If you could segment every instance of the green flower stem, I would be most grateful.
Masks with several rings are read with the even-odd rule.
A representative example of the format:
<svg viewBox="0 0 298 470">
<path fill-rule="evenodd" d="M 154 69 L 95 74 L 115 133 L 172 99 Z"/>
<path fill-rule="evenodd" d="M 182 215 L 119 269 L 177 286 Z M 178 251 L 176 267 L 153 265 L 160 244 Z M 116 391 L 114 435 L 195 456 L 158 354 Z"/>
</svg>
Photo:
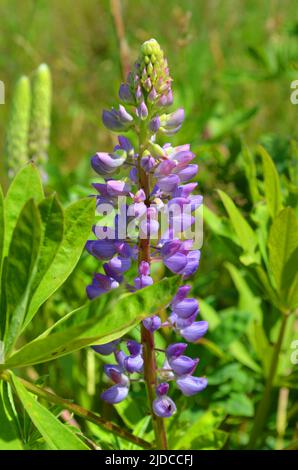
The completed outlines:
<svg viewBox="0 0 298 470">
<path fill-rule="evenodd" d="M 153 402 L 155 398 L 155 388 L 157 384 L 155 348 L 154 339 L 154 334 L 150 332 L 142 325 L 141 328 L 141 339 L 143 347 L 144 371 L 144 376 L 150 409 L 157 448 L 162 450 L 167 449 L 167 441 L 165 428 L 163 419 L 155 415 L 153 408 Z M 145 204 L 149 207 L 150 205 L 150 183 L 149 176 L 141 167 L 140 162 L 143 154 L 146 149 L 148 140 L 147 131 L 147 125 L 146 120 L 140 123 L 139 142 L 138 170 L 139 180 L 139 187 L 143 189 L 146 196 Z M 150 240 L 146 239 L 139 239 L 139 261 L 147 261 L 150 265 Z"/>
<path fill-rule="evenodd" d="M 248 446 L 249 449 L 254 449 L 257 443 L 258 443 L 259 437 L 263 430 L 268 413 L 270 408 L 271 400 L 271 395 L 278 366 L 279 356 L 281 349 L 288 319 L 290 314 L 289 313 L 283 313 L 282 317 L 282 321 L 277 341 L 275 344 L 273 352 L 268 376 L 266 381 L 265 388 L 263 395 L 258 407 Z"/>
<path fill-rule="evenodd" d="M 116 435 L 145 449 L 152 449 L 152 445 L 148 442 L 131 434 L 117 425 L 84 408 L 76 404 L 58 396 L 42 388 L 31 383 L 24 379 L 19 378 L 28 391 L 49 402 L 59 405 L 73 413 L 73 414 L 93 423 Z M 9 372 L 0 372 L 0 379 L 10 383 L 11 378 Z"/>
</svg>

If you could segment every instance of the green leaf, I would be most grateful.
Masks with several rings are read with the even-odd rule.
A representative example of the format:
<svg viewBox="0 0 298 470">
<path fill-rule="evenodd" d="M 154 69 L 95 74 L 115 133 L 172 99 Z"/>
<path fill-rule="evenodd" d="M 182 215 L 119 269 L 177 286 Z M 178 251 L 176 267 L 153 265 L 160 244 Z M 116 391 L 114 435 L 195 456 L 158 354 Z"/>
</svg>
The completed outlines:
<svg viewBox="0 0 298 470">
<path fill-rule="evenodd" d="M 252 258 L 252 262 L 254 261 L 253 256 L 257 241 L 254 231 L 242 215 L 238 208 L 237 208 L 232 200 L 227 194 L 220 190 L 217 191 L 220 197 L 229 216 L 230 220 L 239 240 L 239 242 L 245 253 L 249 254 Z"/>
<path fill-rule="evenodd" d="M 298 244 L 298 222 L 294 210 L 290 208 L 286 208 L 281 211 L 274 219 L 270 230 L 268 243 L 269 249 L 269 266 L 274 278 L 277 290 L 282 302 L 284 299 L 284 295 L 290 288 L 297 270 L 292 266 L 288 264 L 291 256 L 297 248 Z M 294 258 L 298 257 L 294 254 Z"/>
<path fill-rule="evenodd" d="M 270 156 L 263 146 L 258 146 L 258 152 L 261 156 L 262 160 L 264 177 L 264 187 L 266 200 L 269 212 L 272 218 L 281 210 L 282 206 L 282 196 L 281 192 L 279 176 L 276 168 Z"/>
<path fill-rule="evenodd" d="M 204 222 L 208 223 L 207 224 L 211 229 L 213 233 L 220 236 L 225 237 L 231 240 L 236 243 L 237 243 L 237 239 L 228 221 L 220 217 L 212 211 L 206 206 L 205 205 L 203 212 Z"/>
<path fill-rule="evenodd" d="M 16 392 L 26 411 L 29 415 L 32 421 L 47 443 L 52 450 L 90 450 L 71 430 L 60 422 L 54 415 L 37 401 L 32 396 L 26 389 L 16 376 L 12 376 L 12 379 Z"/>
<path fill-rule="evenodd" d="M 70 313 L 43 334 L 11 356 L 2 368 L 9 367 L 23 366 L 48 361 L 71 352 L 93 344 L 103 344 L 121 337 L 147 317 L 155 314 L 169 304 L 177 289 L 177 276 L 161 281 L 153 285 L 136 292 L 117 297 L 113 291 L 89 302 L 84 306 Z"/>
<path fill-rule="evenodd" d="M 51 264 L 41 280 L 31 299 L 26 318 L 26 324 L 28 324 L 43 303 L 59 288 L 72 272 L 80 257 L 86 241 L 89 235 L 92 224 L 94 220 L 95 210 L 95 202 L 93 198 L 84 198 L 72 204 L 66 209 L 65 214 L 64 236 L 62 241 Z"/>
<path fill-rule="evenodd" d="M 0 184 L 0 287 L 1 285 L 2 265 L 3 258 L 4 238 L 4 232 L 5 228 L 4 221 L 4 201 L 2 189 Z"/>
<path fill-rule="evenodd" d="M 2 292 L 2 271 L 3 259 L 4 237 L 5 236 L 4 229 L 5 231 L 4 219 L 5 215 L 4 214 L 4 202 L 2 189 L 0 184 L 0 313 L 0 326 L 0 338 L 4 337 L 3 336 L 3 333 L 5 333 L 1 330 L 4 329 L 5 318 L 4 315 L 4 308 L 1 308 L 2 300 L 1 296 Z"/>
<path fill-rule="evenodd" d="M 20 439 L 18 433 L 17 427 L 15 422 L 11 405 L 10 405 L 7 388 L 8 385 L 2 381 L 0 381 L 0 424 L 1 422 L 0 431 L 0 450 L 23 450 L 22 444 Z"/>
<path fill-rule="evenodd" d="M 258 373 L 261 373 L 261 369 L 259 365 L 252 359 L 251 355 L 246 348 L 239 340 L 232 342 L 229 347 L 229 351 L 233 356 L 238 361 L 252 370 Z"/>
<path fill-rule="evenodd" d="M 221 322 L 220 317 L 216 311 L 212 306 L 202 299 L 200 299 L 200 313 L 203 320 L 208 321 L 210 331 L 213 331 L 220 323 Z"/>
<path fill-rule="evenodd" d="M 243 393 L 231 392 L 228 400 L 222 403 L 225 408 L 226 412 L 230 415 L 239 417 L 237 416 L 254 417 L 254 409 L 252 401 L 245 395 Z"/>
<path fill-rule="evenodd" d="M 203 414 L 197 419 L 195 423 L 190 426 L 183 435 L 177 442 L 173 443 L 173 449 L 201 449 L 206 448 L 206 441 L 208 441 L 208 448 L 220 448 L 224 443 L 218 447 L 214 446 L 219 444 L 215 444 L 216 440 L 214 434 L 215 431 L 220 425 L 224 419 L 226 414 L 224 408 L 215 408 L 209 410 Z M 197 438 L 201 438 L 201 441 Z"/>
<path fill-rule="evenodd" d="M 11 244 L 9 250 L 6 275 L 6 311 L 5 348 L 6 354 L 13 346 L 19 333 L 24 320 L 28 298 L 31 277 L 34 269 L 38 253 L 40 241 L 40 218 L 38 210 L 32 198 L 26 204 L 21 212 L 14 231 Z"/>
<path fill-rule="evenodd" d="M 257 173 L 254 159 L 249 149 L 247 147 L 243 149 L 242 154 L 244 165 L 244 169 L 246 174 L 246 178 L 248 183 L 251 197 L 251 198 L 254 204 L 255 203 L 260 200 L 260 197 L 258 189 Z"/>
<path fill-rule="evenodd" d="M 42 282 L 45 275 L 52 263 L 63 239 L 64 221 L 64 217 L 62 208 L 56 196 L 52 195 L 41 202 L 38 208 L 40 213 L 41 221 L 41 232 L 42 230 L 41 238 L 40 251 L 35 274 L 32 283 L 30 291 L 30 300 L 36 292 Z"/>
<path fill-rule="evenodd" d="M 211 431 L 198 436 L 193 440 L 190 449 L 193 450 L 218 450 L 222 449 L 226 442 L 228 438 L 228 433 L 220 430 L 214 430 L 216 431 Z M 186 446 L 181 449 L 190 450 Z"/>
<path fill-rule="evenodd" d="M 298 307 L 298 272 L 297 268 L 298 264 L 298 246 L 292 253 L 289 258 L 284 267 L 282 277 L 282 291 L 287 292 L 287 304 L 292 312 L 294 310 Z"/>
<path fill-rule="evenodd" d="M 28 163 L 16 176 L 10 186 L 5 199 L 5 233 L 4 252 L 4 256 L 8 255 L 9 246 L 13 231 L 22 209 L 29 199 L 34 199 L 36 203 L 39 203 L 44 197 L 41 179 L 37 169 L 33 163 Z"/>
</svg>

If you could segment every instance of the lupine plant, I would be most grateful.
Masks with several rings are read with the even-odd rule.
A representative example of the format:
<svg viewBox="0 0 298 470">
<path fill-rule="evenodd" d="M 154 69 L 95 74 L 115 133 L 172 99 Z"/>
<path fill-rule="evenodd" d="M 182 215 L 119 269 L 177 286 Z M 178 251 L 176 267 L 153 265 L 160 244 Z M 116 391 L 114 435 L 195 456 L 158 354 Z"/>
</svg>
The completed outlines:
<svg viewBox="0 0 298 470">
<path fill-rule="evenodd" d="M 86 247 L 89 253 L 99 260 L 106 261 L 103 265 L 104 273 L 96 273 L 87 289 L 88 298 L 92 299 L 118 288 L 121 283 L 131 292 L 151 286 L 154 282 L 151 273 L 151 265 L 162 261 L 168 270 L 179 276 L 182 282 L 196 272 L 200 258 L 200 251 L 194 247 L 194 240 L 188 238 L 190 228 L 194 223 L 196 210 L 202 205 L 202 196 L 192 194 L 198 184 L 189 182 L 197 174 L 198 166 L 192 162 L 195 156 L 187 144 L 174 147 L 169 143 L 158 145 L 158 136 L 171 136 L 181 129 L 184 118 L 184 110 L 180 108 L 171 112 L 166 111 L 173 103 L 172 82 L 167 62 L 163 52 L 156 40 L 152 39 L 143 44 L 138 58 L 126 82 L 121 85 L 119 91 L 120 107 L 103 111 L 103 123 L 110 131 L 125 133 L 129 131 L 136 134 L 136 146 L 127 136 L 119 135 L 117 144 L 111 153 L 97 152 L 91 161 L 93 169 L 105 179 L 103 183 L 95 183 L 97 210 L 100 214 L 109 213 L 113 222 L 109 225 L 96 224 L 93 230 L 96 238 L 88 241 Z M 186 341 L 196 343 L 206 332 L 209 326 L 206 321 L 198 320 L 199 306 L 197 300 L 189 296 L 190 285 L 181 285 L 169 305 L 169 316 L 159 314 L 146 318 L 142 323 L 139 341 L 127 340 L 125 353 L 120 340 L 103 345 L 94 346 L 95 351 L 103 355 L 108 355 L 114 352 L 116 364 L 105 364 L 104 371 L 114 384 L 102 393 L 102 399 L 111 404 L 119 403 L 126 398 L 135 376 L 142 377 L 145 383 L 158 448 L 167 448 L 166 435 L 163 419 L 172 416 L 176 411 L 176 405 L 170 397 L 170 384 L 174 382 L 184 395 L 190 396 L 202 391 L 207 385 L 207 378 L 193 375 L 199 361 L 183 354 L 187 348 Z M 165 351 L 155 350 L 154 332 L 162 328 L 173 329 L 181 341 L 168 345 Z M 132 284 L 126 282 L 125 274 L 135 262 L 138 266 L 138 272 Z M 168 226 L 163 228 L 158 215 L 160 211 L 168 216 Z M 117 174 L 122 167 L 126 168 L 128 175 L 117 180 Z M 124 228 L 121 220 L 123 211 L 128 214 L 128 224 Z M 132 236 L 137 232 L 137 240 Z M 124 196 L 125 202 L 119 202 Z"/>
<path fill-rule="evenodd" d="M 29 159 L 35 162 L 43 173 L 44 178 L 46 178 L 45 167 L 48 158 L 47 157 L 51 119 L 51 97 L 52 93 L 51 74 L 49 68 L 46 64 L 41 64 L 34 72 L 31 80 L 26 76 L 21 77 L 18 81 L 15 87 L 6 134 L 4 153 L 4 157 L 8 178 L 12 179 L 21 168 L 27 163 Z"/>
</svg>

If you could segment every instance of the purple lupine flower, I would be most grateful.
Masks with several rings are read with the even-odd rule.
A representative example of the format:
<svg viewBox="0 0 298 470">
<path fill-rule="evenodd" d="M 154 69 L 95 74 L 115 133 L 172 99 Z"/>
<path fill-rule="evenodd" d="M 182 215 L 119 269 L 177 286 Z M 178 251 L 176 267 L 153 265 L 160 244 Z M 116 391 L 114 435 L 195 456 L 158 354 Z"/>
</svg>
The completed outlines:
<svg viewBox="0 0 298 470">
<path fill-rule="evenodd" d="M 156 398 L 153 402 L 153 407 L 154 413 L 158 416 L 162 418 L 167 418 L 172 416 L 176 411 L 176 406 L 172 399 L 166 395 L 164 395 Z"/>
<path fill-rule="evenodd" d="M 176 343 L 168 346 L 166 350 L 166 355 L 168 359 L 176 358 L 182 355 L 186 349 L 187 348 L 187 344 L 185 343 Z"/>
<path fill-rule="evenodd" d="M 94 184 L 98 213 L 112 214 L 119 202 L 119 197 L 126 197 L 126 202 L 118 207 L 118 213 L 113 216 L 113 227 L 96 225 L 93 230 L 97 239 L 87 241 L 86 250 L 100 261 L 106 261 L 103 265 L 104 274 L 96 273 L 87 289 L 88 298 L 92 299 L 124 283 L 130 292 L 152 285 L 153 280 L 150 274 L 150 260 L 162 261 L 170 271 L 181 276 L 182 281 L 196 272 L 200 259 L 200 251 L 194 248 L 186 230 L 192 227 L 196 209 L 202 205 L 202 196 L 192 194 L 198 183 L 188 181 L 194 179 L 199 167 L 193 163 L 195 157 L 188 144 L 173 146 L 168 142 L 160 146 L 157 141 L 159 132 L 170 136 L 179 130 L 184 120 L 184 110 L 180 108 L 167 114 L 164 108 L 173 103 L 172 81 L 164 54 L 157 42 L 152 39 L 142 45 L 140 55 L 125 83 L 121 84 L 118 96 L 124 105 L 103 112 L 103 123 L 109 130 L 125 132 L 129 130 L 136 132 L 139 140 L 135 150 L 130 140 L 121 134 L 112 153 L 97 153 L 92 159 L 91 164 L 95 171 L 104 177 L 104 182 Z M 135 340 L 128 340 L 126 344 L 127 350 L 122 350 L 120 340 L 93 347 L 96 351 L 105 355 L 114 353 L 116 365 L 108 364 L 104 366 L 105 373 L 115 384 L 102 393 L 102 398 L 111 404 L 119 402 L 126 398 L 130 387 L 128 374 L 143 374 L 144 365 L 143 346 L 154 348 L 154 331 L 164 327 L 170 328 L 187 341 L 196 342 L 207 332 L 208 322 L 198 321 L 199 307 L 196 299 L 189 297 L 190 285 L 180 286 L 169 307 L 168 318 L 152 315 L 142 321 L 142 333 L 143 345 Z M 189 396 L 202 391 L 207 385 L 207 379 L 192 376 L 199 360 L 183 355 L 188 345 L 182 342 L 169 345 L 165 351 L 158 350 L 158 354 L 164 354 L 162 368 L 153 372 L 156 385 L 156 398 L 151 404 L 156 415 L 165 418 L 173 415 L 177 407 L 168 395 L 169 389 L 168 381 L 173 381 L 184 395 Z M 145 259 L 138 265 L 138 275 L 134 280 L 134 286 L 125 281 L 126 273 L 134 262 Z M 130 166 L 129 179 L 112 179 L 111 175 L 123 166 Z M 167 216 L 169 221 L 168 227 L 159 226 L 158 211 Z M 124 212 L 129 224 L 128 233 L 122 231 L 121 219 Z M 148 243 L 138 243 L 132 238 L 131 233 L 145 239 Z M 101 204 L 106 204 L 107 209 L 100 211 Z M 155 367 L 154 362 L 148 366 Z"/>
<path fill-rule="evenodd" d="M 157 116 L 150 121 L 149 127 L 151 131 L 151 132 L 156 133 L 159 129 L 161 125 L 160 120 L 161 119 Z"/>
<path fill-rule="evenodd" d="M 119 283 L 114 279 L 108 276 L 98 273 L 96 273 L 93 278 L 92 280 L 92 284 L 91 284 L 86 287 L 86 291 L 89 299 L 92 299 L 97 297 L 103 294 L 108 292 L 113 289 L 119 287 Z"/>
<path fill-rule="evenodd" d="M 207 379 L 202 377 L 196 377 L 189 375 L 187 375 L 183 377 L 179 377 L 176 382 L 177 387 L 178 387 L 185 396 L 191 396 L 203 390 L 207 387 L 208 383 Z"/>
<path fill-rule="evenodd" d="M 121 84 L 119 90 L 119 96 L 120 100 L 128 104 L 130 104 L 134 105 L 135 103 L 135 98 L 128 84 L 124 83 L 125 84 Z"/>
<path fill-rule="evenodd" d="M 115 340 L 108 343 L 100 345 L 93 345 L 92 348 L 94 351 L 102 355 L 109 355 L 116 351 L 117 347 L 119 343 L 119 340 Z"/>
<path fill-rule="evenodd" d="M 187 318 L 197 313 L 199 309 L 197 300 L 196 299 L 190 298 L 186 298 L 186 299 L 179 301 L 181 302 L 176 302 L 174 306 L 173 307 L 173 312 L 177 314 L 177 316 L 183 318 Z"/>
<path fill-rule="evenodd" d="M 195 322 L 185 328 L 181 329 L 180 333 L 187 341 L 191 342 L 195 342 L 203 336 L 205 335 L 208 329 L 208 322 L 204 321 L 198 321 L 200 322 Z"/>
<path fill-rule="evenodd" d="M 120 385 L 113 385 L 113 386 L 104 391 L 101 395 L 102 399 L 110 404 L 116 404 L 122 401 L 127 397 L 129 390 L 130 389 L 126 386 Z"/>
<path fill-rule="evenodd" d="M 142 120 L 145 120 L 148 116 L 148 109 L 144 101 L 140 103 L 137 109 L 137 113 L 138 117 Z"/>
<path fill-rule="evenodd" d="M 92 158 L 91 161 L 92 168 L 100 175 L 107 175 L 114 172 L 117 169 L 126 161 L 127 155 L 125 151 L 121 150 L 118 150 L 112 154 L 101 152 L 96 153 Z"/>
<path fill-rule="evenodd" d="M 105 364 L 104 367 L 104 371 L 107 376 L 115 383 L 124 386 L 128 386 L 129 384 L 129 380 L 127 376 L 123 373 L 123 368 L 113 364 Z"/>
<path fill-rule="evenodd" d="M 143 169 L 147 172 L 150 172 L 151 169 L 154 168 L 155 164 L 155 160 L 151 155 L 147 155 L 143 157 L 142 157 L 141 161 L 141 165 Z"/>
<path fill-rule="evenodd" d="M 162 396 L 167 394 L 169 389 L 169 384 L 165 382 L 161 383 L 156 387 L 156 392 L 157 396 Z"/>
<path fill-rule="evenodd" d="M 181 355 L 177 356 L 179 357 L 170 358 L 169 361 L 170 366 L 173 371 L 179 376 L 193 373 L 199 361 L 198 359 L 193 359 L 187 356 Z"/>
<path fill-rule="evenodd" d="M 134 283 L 136 289 L 138 290 L 151 285 L 153 284 L 153 280 L 151 276 L 149 275 L 150 271 L 150 267 L 148 262 L 142 261 L 141 262 L 139 266 L 139 276 L 135 278 Z"/>
<path fill-rule="evenodd" d="M 146 329 L 152 333 L 161 327 L 162 323 L 162 322 L 159 316 L 155 315 L 151 317 L 149 317 L 143 320 L 143 324 Z"/>
<path fill-rule="evenodd" d="M 139 355 L 133 356 L 129 356 L 125 358 L 124 362 L 124 366 L 127 371 L 127 372 L 131 373 L 140 372 L 142 371 L 144 362 L 142 357 L 140 353 Z"/>
<path fill-rule="evenodd" d="M 109 130 L 116 131 L 125 131 L 129 129 L 133 122 L 133 118 L 126 110 L 124 106 L 120 105 L 118 111 L 113 108 L 112 107 L 112 111 L 104 110 L 102 114 L 102 119 L 104 124 Z"/>
<path fill-rule="evenodd" d="M 140 354 L 141 352 L 142 347 L 141 344 L 136 341 L 132 340 L 128 340 L 130 341 L 127 341 L 127 347 L 129 351 L 132 356 L 136 356 Z"/>
<path fill-rule="evenodd" d="M 100 260 L 107 260 L 112 258 L 116 253 L 116 249 L 114 240 L 88 240 L 86 243 L 85 247 L 89 253 L 93 255 L 95 257 Z"/>
</svg>

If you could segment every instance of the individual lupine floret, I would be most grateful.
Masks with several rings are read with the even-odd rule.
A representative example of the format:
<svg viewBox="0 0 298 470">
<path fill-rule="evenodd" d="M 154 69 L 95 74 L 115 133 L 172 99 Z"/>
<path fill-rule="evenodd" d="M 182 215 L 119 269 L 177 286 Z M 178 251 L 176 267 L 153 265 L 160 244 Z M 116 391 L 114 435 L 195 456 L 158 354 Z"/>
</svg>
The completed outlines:
<svg viewBox="0 0 298 470">
<path fill-rule="evenodd" d="M 157 397 L 153 402 L 153 409 L 156 415 L 163 418 L 167 418 L 172 416 L 176 411 L 176 406 L 172 399 L 168 396 L 167 395 L 169 388 L 169 384 L 167 383 L 161 383 L 156 387 L 156 391 Z"/>
</svg>

